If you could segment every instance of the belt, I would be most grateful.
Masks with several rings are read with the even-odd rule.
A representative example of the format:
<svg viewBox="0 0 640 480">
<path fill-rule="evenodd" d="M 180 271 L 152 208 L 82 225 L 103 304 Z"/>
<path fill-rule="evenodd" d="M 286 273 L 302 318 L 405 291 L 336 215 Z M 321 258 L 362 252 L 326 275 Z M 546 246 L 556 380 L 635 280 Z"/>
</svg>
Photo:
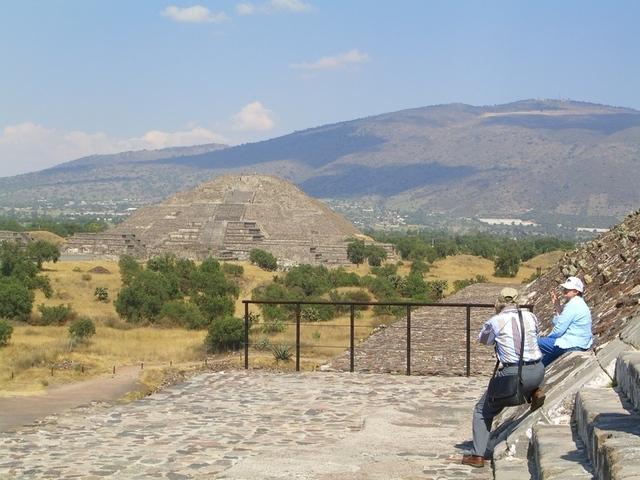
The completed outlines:
<svg viewBox="0 0 640 480">
<path fill-rule="evenodd" d="M 524 360 L 523 365 L 534 365 L 542 361 L 539 358 L 538 360 L 529 361 L 525 361 Z M 502 363 L 503 367 L 512 367 L 519 366 L 519 363 Z"/>
</svg>

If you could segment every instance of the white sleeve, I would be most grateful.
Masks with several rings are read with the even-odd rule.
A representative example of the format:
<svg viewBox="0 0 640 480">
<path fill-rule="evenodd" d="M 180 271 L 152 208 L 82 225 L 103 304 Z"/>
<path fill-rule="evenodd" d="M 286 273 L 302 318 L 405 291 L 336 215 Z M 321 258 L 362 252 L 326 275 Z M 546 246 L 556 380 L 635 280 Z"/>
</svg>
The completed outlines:
<svg viewBox="0 0 640 480">
<path fill-rule="evenodd" d="M 495 341 L 496 336 L 494 331 L 492 319 L 485 322 L 478 336 L 479 343 L 486 345 L 493 345 Z"/>
</svg>

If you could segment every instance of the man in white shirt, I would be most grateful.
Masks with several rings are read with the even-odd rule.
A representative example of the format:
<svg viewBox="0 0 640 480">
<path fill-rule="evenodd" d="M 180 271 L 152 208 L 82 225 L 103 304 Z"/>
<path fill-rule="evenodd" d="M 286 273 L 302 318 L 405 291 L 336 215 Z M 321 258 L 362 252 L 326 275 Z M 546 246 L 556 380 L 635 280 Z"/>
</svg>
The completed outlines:
<svg viewBox="0 0 640 480">
<path fill-rule="evenodd" d="M 486 321 L 479 334 L 478 341 L 485 345 L 494 346 L 497 357 L 502 366 L 496 373 L 496 377 L 518 375 L 523 333 L 524 337 L 524 347 L 522 351 L 522 359 L 523 363 L 521 371 L 522 388 L 525 400 L 529 400 L 533 391 L 537 389 L 544 377 L 544 367 L 541 362 L 542 354 L 538 346 L 538 337 L 539 329 L 537 317 L 529 310 L 520 310 L 524 327 L 523 332 L 520 326 L 517 303 L 519 294 L 517 290 L 509 287 L 502 289 L 496 303 L 496 314 Z M 472 454 L 463 456 L 462 463 L 475 467 L 483 467 L 485 458 L 491 454 L 486 450 L 494 417 L 504 409 L 506 405 L 489 398 L 487 390 L 477 404 L 473 416 L 473 436 L 474 450 Z M 534 406 L 539 407 L 541 403 Z"/>
</svg>

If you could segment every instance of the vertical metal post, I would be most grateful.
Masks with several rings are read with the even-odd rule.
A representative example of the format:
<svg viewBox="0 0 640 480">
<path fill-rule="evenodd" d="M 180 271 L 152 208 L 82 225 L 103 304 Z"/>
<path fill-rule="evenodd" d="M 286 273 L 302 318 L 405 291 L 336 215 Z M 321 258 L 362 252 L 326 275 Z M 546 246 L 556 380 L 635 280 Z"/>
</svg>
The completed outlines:
<svg viewBox="0 0 640 480">
<path fill-rule="evenodd" d="M 300 371 L 300 326 L 301 308 L 299 302 L 296 306 L 296 371 Z"/>
<path fill-rule="evenodd" d="M 244 302 L 245 307 L 244 318 L 244 364 L 245 370 L 248 369 L 249 363 L 249 357 L 248 359 L 249 353 L 249 305 L 247 301 Z"/>
<path fill-rule="evenodd" d="M 469 377 L 471 372 L 471 351 L 470 353 L 471 347 L 471 307 L 466 305 L 466 376 Z"/>
<path fill-rule="evenodd" d="M 406 355 L 406 375 L 411 375 L 411 306 L 407 304 L 406 311 L 407 330 L 406 335 L 406 346 L 407 350 Z"/>
<path fill-rule="evenodd" d="M 354 372 L 355 360 L 355 307 L 353 303 L 350 306 L 350 372 Z"/>
</svg>

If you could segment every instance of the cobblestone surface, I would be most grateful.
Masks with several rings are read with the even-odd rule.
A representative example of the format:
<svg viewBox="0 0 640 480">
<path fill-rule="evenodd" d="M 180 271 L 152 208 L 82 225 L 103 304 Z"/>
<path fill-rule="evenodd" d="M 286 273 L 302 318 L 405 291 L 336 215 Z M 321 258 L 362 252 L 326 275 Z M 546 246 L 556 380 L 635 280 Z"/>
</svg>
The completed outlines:
<svg viewBox="0 0 640 480">
<path fill-rule="evenodd" d="M 490 467 L 475 469 L 459 465 L 459 456 L 468 445 L 472 407 L 486 385 L 486 378 L 420 377 L 326 373 L 281 374 L 256 371 L 231 371 L 204 374 L 129 405 L 96 404 L 75 409 L 0 437 L 0 478 L 55 479 L 150 478 L 185 479 L 221 478 L 232 479 L 431 479 L 491 479 Z"/>
<path fill-rule="evenodd" d="M 411 331 L 411 374 L 462 375 L 466 373 L 466 309 L 454 307 L 424 307 L 412 312 Z M 387 373 L 402 373 L 406 371 L 406 317 L 371 336 L 355 347 L 355 371 L 362 372 Z M 481 345 L 476 341 L 478 333 L 483 323 L 495 312 L 493 308 L 472 308 L 470 325 L 471 374 L 490 374 L 495 363 L 493 350 Z M 474 284 L 443 300 L 448 303 L 480 303 L 493 304 L 499 292 L 506 284 Z M 348 371 L 350 367 L 350 358 L 348 350 L 328 364 L 325 368 L 341 371 Z M 508 285 L 518 288 L 522 285 Z"/>
</svg>

